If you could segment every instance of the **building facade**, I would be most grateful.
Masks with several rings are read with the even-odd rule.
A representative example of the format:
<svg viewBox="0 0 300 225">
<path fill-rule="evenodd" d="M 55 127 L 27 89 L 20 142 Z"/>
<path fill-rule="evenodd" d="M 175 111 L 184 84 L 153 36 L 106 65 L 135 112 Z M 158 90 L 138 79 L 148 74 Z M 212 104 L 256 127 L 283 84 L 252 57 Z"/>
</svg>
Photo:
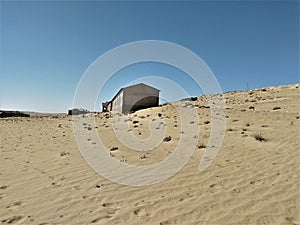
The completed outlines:
<svg viewBox="0 0 300 225">
<path fill-rule="evenodd" d="M 120 89 L 118 93 L 116 94 L 112 100 L 104 103 L 102 103 L 102 111 L 107 112 L 107 111 L 111 111 L 115 112 L 122 113 L 137 111 L 137 110 L 157 106 L 159 105 L 159 94 L 160 90 L 157 89 L 142 83 L 130 86 Z"/>
</svg>

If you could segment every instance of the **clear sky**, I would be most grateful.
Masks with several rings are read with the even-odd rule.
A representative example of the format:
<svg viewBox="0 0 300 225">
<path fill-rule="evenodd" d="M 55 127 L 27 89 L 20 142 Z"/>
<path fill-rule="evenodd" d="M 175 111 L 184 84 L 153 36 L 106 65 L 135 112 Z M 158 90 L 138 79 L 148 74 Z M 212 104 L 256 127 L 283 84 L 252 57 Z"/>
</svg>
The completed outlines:
<svg viewBox="0 0 300 225">
<path fill-rule="evenodd" d="M 0 83 L 1 109 L 21 110 L 47 112 L 65 112 L 72 107 L 74 94 L 77 86 L 84 72 L 92 62 L 107 51 L 125 43 L 142 40 L 161 40 L 173 42 L 188 48 L 202 58 L 214 73 L 223 91 L 245 90 L 248 81 L 250 89 L 267 86 L 299 83 L 299 1 L 185 1 L 122 1 L 118 2 L 98 1 L 1 1 L 1 66 Z M 98 103 L 111 99 L 120 88 L 146 76 L 161 76 L 176 82 L 192 96 L 201 95 L 201 89 L 185 74 L 175 68 L 157 63 L 142 63 L 127 67 L 114 75 L 101 92 Z M 163 94 L 172 93 L 172 89 L 160 84 Z M 182 97 L 173 95 L 173 101 Z M 98 110 L 102 110 L 99 104 Z"/>
</svg>

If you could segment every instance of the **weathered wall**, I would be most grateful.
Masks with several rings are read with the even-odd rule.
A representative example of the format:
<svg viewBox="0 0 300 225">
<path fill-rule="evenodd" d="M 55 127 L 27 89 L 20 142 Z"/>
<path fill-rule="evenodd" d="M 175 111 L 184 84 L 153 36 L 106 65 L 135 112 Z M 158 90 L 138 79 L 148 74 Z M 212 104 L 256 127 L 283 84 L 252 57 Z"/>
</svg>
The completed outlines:
<svg viewBox="0 0 300 225">
<path fill-rule="evenodd" d="M 137 86 L 129 87 L 123 90 L 124 91 L 123 104 L 122 113 L 133 111 L 135 111 L 139 109 L 147 108 L 155 106 L 158 106 L 159 100 L 159 91 L 155 89 L 142 85 L 135 85 Z"/>
<path fill-rule="evenodd" d="M 111 111 L 115 112 L 119 112 L 122 113 L 123 104 L 123 100 L 124 90 L 122 90 L 116 97 L 111 104 L 112 104 L 111 107 Z"/>
</svg>

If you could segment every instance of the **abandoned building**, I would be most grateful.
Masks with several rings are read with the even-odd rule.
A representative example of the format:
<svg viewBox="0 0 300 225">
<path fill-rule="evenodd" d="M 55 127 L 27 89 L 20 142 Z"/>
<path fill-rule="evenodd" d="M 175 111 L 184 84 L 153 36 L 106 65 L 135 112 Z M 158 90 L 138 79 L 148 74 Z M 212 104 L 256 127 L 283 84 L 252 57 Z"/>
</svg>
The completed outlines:
<svg viewBox="0 0 300 225">
<path fill-rule="evenodd" d="M 68 110 L 68 115 L 78 115 L 85 114 L 89 113 L 89 111 L 85 109 L 79 109 L 76 108 Z"/>
<path fill-rule="evenodd" d="M 159 102 L 159 94 L 160 90 L 142 83 L 134 85 L 123 88 L 121 88 L 111 101 L 106 102 L 102 103 L 102 111 L 105 112 L 111 111 L 121 113 L 131 112 L 151 107 L 158 106 Z"/>
</svg>

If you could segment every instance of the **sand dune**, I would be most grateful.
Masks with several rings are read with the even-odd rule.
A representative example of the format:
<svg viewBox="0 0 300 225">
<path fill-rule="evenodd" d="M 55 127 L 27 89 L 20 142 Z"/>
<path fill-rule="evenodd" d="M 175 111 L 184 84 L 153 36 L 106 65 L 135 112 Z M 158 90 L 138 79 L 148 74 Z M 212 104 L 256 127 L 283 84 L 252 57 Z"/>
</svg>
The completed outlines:
<svg viewBox="0 0 300 225">
<path fill-rule="evenodd" d="M 149 186 L 135 187 L 117 184 L 101 176 L 89 167 L 83 158 L 78 148 L 73 134 L 72 117 L 63 115 L 25 118 L 8 118 L 0 119 L 1 160 L 0 209 L 0 224 L 65 224 L 69 225 L 96 224 L 151 224 L 155 225 L 180 224 L 229 225 L 300 224 L 300 131 L 300 88 L 299 84 L 278 87 L 271 87 L 243 92 L 233 92 L 225 93 L 227 127 L 225 137 L 220 151 L 213 163 L 203 172 L 199 172 L 198 168 L 210 135 L 211 125 L 210 109 L 205 96 L 200 96 L 197 101 L 190 101 L 191 105 L 196 107 L 199 117 L 198 123 L 200 127 L 198 146 L 191 159 L 182 170 L 166 181 Z M 112 129 L 112 119 L 108 113 L 95 114 L 96 126 L 86 129 L 96 129 L 111 156 L 120 161 L 132 165 L 148 165 L 159 162 L 170 155 L 179 141 L 181 124 L 176 111 L 170 103 L 163 106 L 139 111 L 128 116 L 129 132 L 140 138 L 148 138 L 150 134 L 148 128 L 149 122 L 159 115 L 162 121 L 160 129 L 166 128 L 166 137 L 170 136 L 171 140 L 164 141 L 152 151 L 144 152 L 134 151 L 118 141 Z"/>
</svg>

